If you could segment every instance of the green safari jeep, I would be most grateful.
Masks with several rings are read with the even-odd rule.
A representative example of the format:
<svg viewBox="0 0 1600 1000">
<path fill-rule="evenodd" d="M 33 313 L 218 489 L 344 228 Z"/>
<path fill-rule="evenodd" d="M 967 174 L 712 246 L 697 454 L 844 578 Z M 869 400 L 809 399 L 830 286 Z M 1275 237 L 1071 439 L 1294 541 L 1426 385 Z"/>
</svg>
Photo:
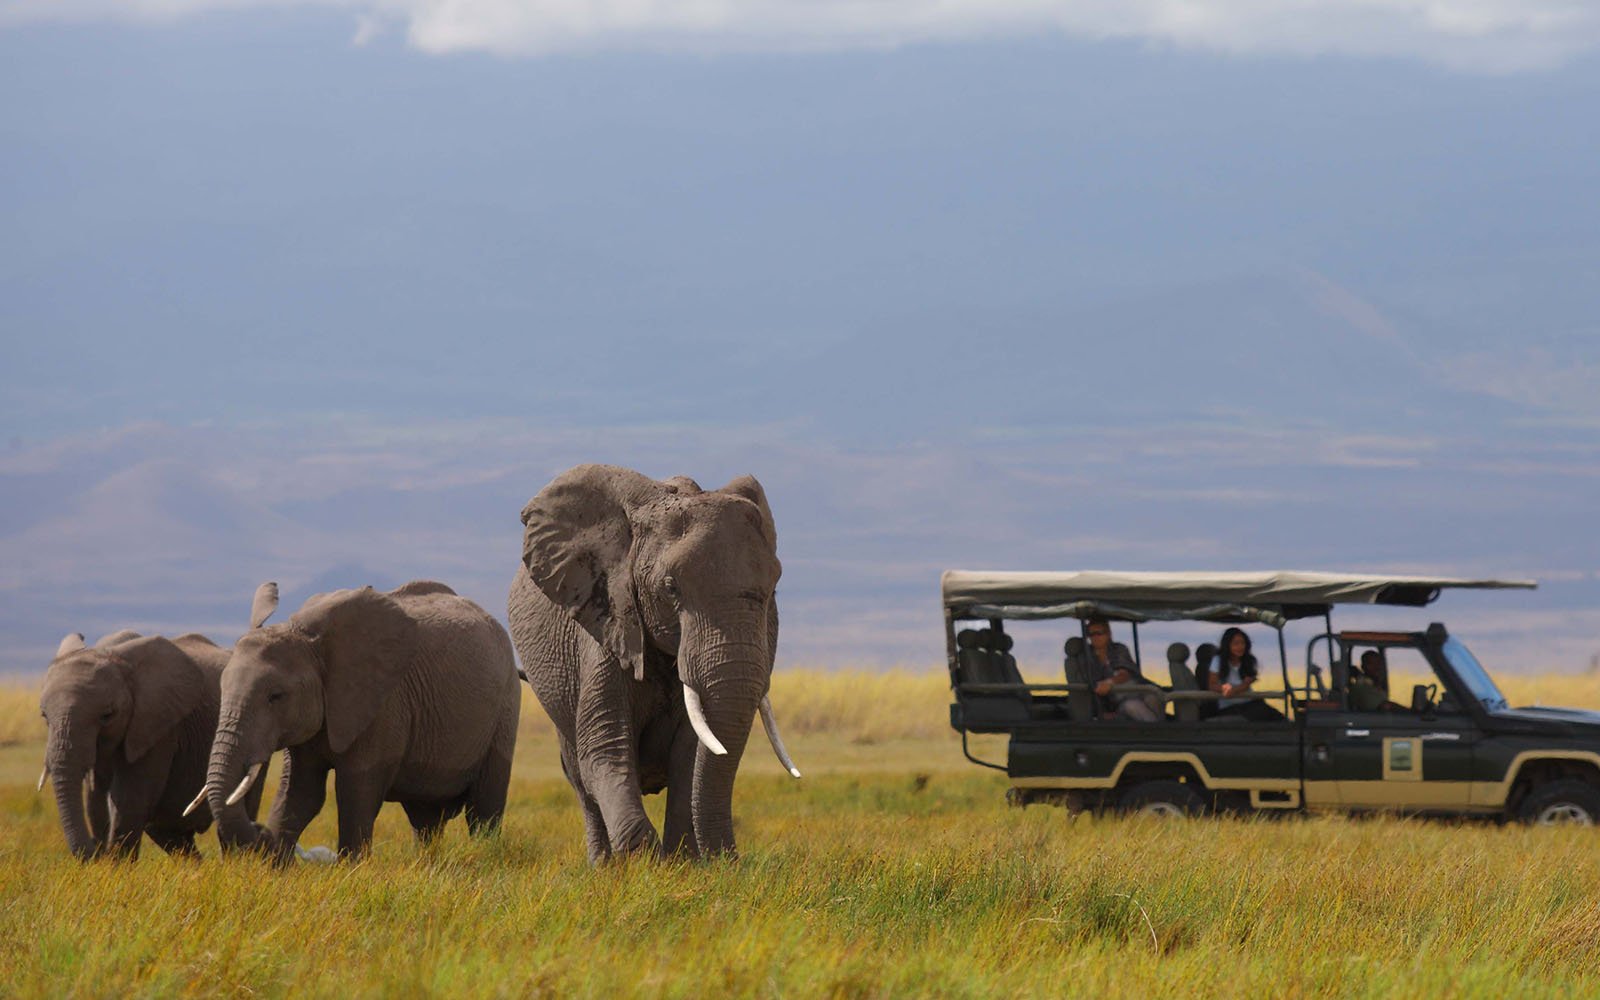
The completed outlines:
<svg viewBox="0 0 1600 1000">
<path fill-rule="evenodd" d="M 1309 573 L 948 572 L 941 580 L 953 701 L 950 718 L 969 761 L 1007 773 L 1012 803 L 1053 802 L 1076 808 L 1191 815 L 1212 810 L 1329 810 L 1500 815 L 1536 823 L 1593 823 L 1600 819 L 1600 713 L 1559 708 L 1510 708 L 1492 679 L 1466 647 L 1437 622 L 1420 631 L 1335 631 L 1332 607 L 1349 604 L 1424 607 L 1449 588 L 1532 588 L 1533 582 Z M 1184 620 L 1272 630 L 1279 668 L 1270 678 L 1261 655 L 1248 682 L 1226 651 L 1174 642 L 1167 649 L 1167 677 L 1153 683 L 1139 669 L 1139 626 Z M 1007 622 L 1070 620 L 1060 682 L 1025 684 L 1017 666 Z M 1310 620 L 1317 628 L 1309 638 L 1299 684 L 1291 680 L 1285 626 Z M 968 734 L 1009 735 L 1005 764 L 979 759 L 969 746 Z M 1405 691 L 1389 691 L 1389 665 L 1397 662 L 1413 682 Z M 1113 626 L 1132 631 L 1133 652 L 1108 641 Z"/>
</svg>

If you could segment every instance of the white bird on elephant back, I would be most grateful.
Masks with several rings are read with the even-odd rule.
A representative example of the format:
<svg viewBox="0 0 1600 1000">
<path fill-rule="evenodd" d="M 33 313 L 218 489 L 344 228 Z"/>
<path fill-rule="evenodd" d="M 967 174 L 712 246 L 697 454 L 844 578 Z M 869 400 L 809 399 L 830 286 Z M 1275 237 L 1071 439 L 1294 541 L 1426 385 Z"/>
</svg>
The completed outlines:
<svg viewBox="0 0 1600 1000">
<path fill-rule="evenodd" d="M 558 476 L 525 506 L 522 563 L 512 585 L 508 609 L 513 637 L 531 686 L 559 732 L 562 764 L 584 813 L 589 859 L 595 863 L 616 854 L 658 851 L 697 858 L 735 852 L 731 793 L 740 759 L 757 713 L 780 762 L 796 779 L 800 776 L 783 745 L 767 698 L 779 630 L 775 591 L 780 574 L 774 522 L 763 489 L 753 477 L 741 476 L 719 490 L 705 491 L 685 476 L 659 482 L 626 468 L 584 464 Z M 667 790 L 664 832 L 659 838 L 643 807 L 642 794 Z"/>
</svg>

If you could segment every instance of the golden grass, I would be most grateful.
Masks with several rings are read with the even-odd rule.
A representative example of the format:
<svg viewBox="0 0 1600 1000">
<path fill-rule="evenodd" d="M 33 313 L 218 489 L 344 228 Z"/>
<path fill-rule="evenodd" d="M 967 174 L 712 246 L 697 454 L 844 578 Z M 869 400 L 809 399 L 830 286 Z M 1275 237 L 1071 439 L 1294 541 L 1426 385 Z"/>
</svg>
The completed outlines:
<svg viewBox="0 0 1600 1000">
<path fill-rule="evenodd" d="M 33 793 L 42 738 L 33 690 L 0 691 L 0 731 L 19 741 L 0 748 L 0 995 L 621 996 L 1455 996 L 1580 996 L 1600 994 L 1600 855 L 1594 831 L 1380 818 L 1208 819 L 1174 823 L 1071 816 L 1053 807 L 1006 808 L 1003 777 L 966 764 L 948 727 L 944 675 L 781 671 L 772 696 L 805 780 L 790 781 L 753 741 L 734 803 L 743 857 L 734 863 L 586 866 L 578 811 L 560 774 L 549 726 L 531 703 L 502 836 L 473 842 L 455 822 L 435 849 L 418 849 L 398 809 L 385 809 L 372 858 L 360 865 L 274 871 L 252 858 L 219 859 L 209 834 L 202 864 L 178 863 L 149 848 L 137 864 L 77 864 L 66 855 L 49 797 Z M 1512 700 L 1600 707 L 1600 681 L 1590 678 L 1501 678 Z M 335 839 L 332 801 L 304 839 L 323 844 Z"/>
</svg>

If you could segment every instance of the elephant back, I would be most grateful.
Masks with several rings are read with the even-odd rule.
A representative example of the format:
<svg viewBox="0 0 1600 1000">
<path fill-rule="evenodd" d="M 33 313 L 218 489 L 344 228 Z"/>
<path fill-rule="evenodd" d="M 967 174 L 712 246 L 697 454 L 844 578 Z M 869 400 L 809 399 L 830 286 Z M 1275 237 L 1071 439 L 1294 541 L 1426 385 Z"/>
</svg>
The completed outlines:
<svg viewBox="0 0 1600 1000">
<path fill-rule="evenodd" d="M 423 596 L 434 594 L 457 596 L 457 592 L 445 584 L 436 581 L 426 580 L 415 580 L 406 583 L 389 592 L 390 596 L 397 598 L 408 596 Z"/>
</svg>

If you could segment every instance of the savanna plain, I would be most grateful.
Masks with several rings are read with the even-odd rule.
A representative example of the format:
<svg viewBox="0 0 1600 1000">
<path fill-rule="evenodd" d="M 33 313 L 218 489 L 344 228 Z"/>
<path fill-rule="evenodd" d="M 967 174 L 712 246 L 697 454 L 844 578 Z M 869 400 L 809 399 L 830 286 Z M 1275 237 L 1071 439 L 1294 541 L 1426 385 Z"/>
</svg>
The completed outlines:
<svg viewBox="0 0 1600 1000">
<path fill-rule="evenodd" d="M 560 772 L 552 729 L 528 697 L 504 829 L 496 839 L 470 840 L 458 819 L 432 848 L 417 847 L 397 805 L 384 808 L 371 858 L 357 865 L 272 867 L 254 858 L 219 858 L 213 834 L 202 837 L 203 862 L 172 861 L 147 842 L 138 863 L 78 863 L 68 855 L 49 795 L 34 792 L 45 740 L 33 687 L 0 688 L 0 996 L 721 996 L 1600 996 L 1600 832 L 1398 818 L 1211 818 L 1181 821 L 1076 817 L 1054 807 L 1007 808 L 1004 776 L 968 764 L 946 722 L 949 697 L 943 673 L 780 670 L 772 694 L 802 781 L 782 773 L 761 739 L 751 739 L 734 797 L 740 858 L 704 864 L 637 862 L 588 867 L 579 812 Z M 1511 702 L 1600 707 L 1600 678 L 1501 677 Z M 335 842 L 331 801 L 301 843 Z M 975 743 L 980 756 L 1003 760 L 1002 743 Z"/>
</svg>

